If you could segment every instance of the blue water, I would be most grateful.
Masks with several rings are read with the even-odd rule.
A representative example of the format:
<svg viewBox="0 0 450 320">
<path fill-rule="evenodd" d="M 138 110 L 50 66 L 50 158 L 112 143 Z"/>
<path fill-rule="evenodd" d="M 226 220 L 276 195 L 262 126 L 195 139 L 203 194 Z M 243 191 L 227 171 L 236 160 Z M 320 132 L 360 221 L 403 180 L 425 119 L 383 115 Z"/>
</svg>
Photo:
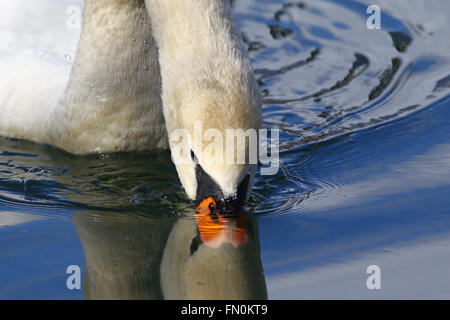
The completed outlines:
<svg viewBox="0 0 450 320">
<path fill-rule="evenodd" d="M 255 204 L 247 223 L 253 232 L 243 259 L 249 286 L 256 297 L 283 298 L 429 298 L 450 298 L 450 254 L 450 82 L 449 1 L 381 1 L 381 30 L 368 30 L 366 25 L 368 1 L 317 1 L 237 0 L 232 2 L 240 30 L 248 46 L 264 98 L 265 128 L 280 128 L 280 170 L 276 176 L 258 176 L 250 201 Z M 53 148 L 24 141 L 0 138 L 0 299 L 74 299 L 107 297 L 106 292 L 118 292 L 115 297 L 163 298 L 160 277 L 167 239 L 184 227 L 188 230 L 192 205 L 183 192 L 168 153 L 128 154 L 77 157 Z M 79 265 L 84 279 L 81 290 L 68 290 L 66 267 Z M 368 290 L 366 266 L 380 265 L 382 276 L 382 290 Z M 217 284 L 223 288 L 233 280 L 217 273 Z"/>
</svg>

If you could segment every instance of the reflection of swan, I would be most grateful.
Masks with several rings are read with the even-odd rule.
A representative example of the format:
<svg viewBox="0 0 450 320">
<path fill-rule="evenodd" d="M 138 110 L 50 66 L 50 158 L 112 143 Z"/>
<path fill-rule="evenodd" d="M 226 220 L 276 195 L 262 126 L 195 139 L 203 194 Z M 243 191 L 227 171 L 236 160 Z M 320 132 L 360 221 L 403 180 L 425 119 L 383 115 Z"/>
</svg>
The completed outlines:
<svg viewBox="0 0 450 320">
<path fill-rule="evenodd" d="M 247 218 L 246 225 L 249 239 L 245 245 L 236 247 L 228 243 L 216 248 L 207 247 L 197 236 L 197 225 L 194 219 L 161 217 L 148 218 L 117 214 L 110 215 L 86 212 L 76 212 L 73 220 L 82 242 L 86 259 L 86 272 L 84 278 L 84 294 L 87 299 L 222 299 L 262 299 L 268 297 L 259 254 L 259 242 L 256 221 Z"/>
<path fill-rule="evenodd" d="M 216 242 L 213 248 L 201 241 L 195 221 L 187 219 L 179 220 L 172 230 L 167 243 L 161 267 L 161 286 L 166 299 L 267 299 L 267 292 L 260 257 L 260 252 L 257 225 L 255 221 L 251 219 L 245 222 L 249 240 L 243 245 L 234 246 L 231 239 L 225 239 L 220 235 L 223 243 L 218 247 Z"/>
<path fill-rule="evenodd" d="M 0 43 L 0 135 L 27 139 L 56 146 L 76 154 L 99 152 L 147 150 L 167 146 L 166 125 L 169 135 L 177 129 L 186 129 L 193 137 L 196 120 L 202 121 L 204 130 L 215 128 L 225 136 L 225 129 L 239 129 L 259 128 L 261 120 L 260 96 L 244 45 L 233 19 L 228 0 L 196 0 L 195 4 L 182 0 L 85 0 L 82 30 L 73 64 L 66 61 L 60 51 L 65 51 L 63 25 L 57 30 L 61 43 L 55 43 L 55 28 L 51 22 L 52 16 L 42 11 L 42 15 L 22 16 L 22 21 L 16 21 L 15 13 L 63 6 L 59 0 L 22 1 L 0 0 L 0 10 L 3 16 L 12 18 L 2 22 L 3 39 Z M 212 195 L 218 199 L 238 196 L 245 198 L 246 192 L 238 194 L 240 184 L 247 188 L 252 183 L 243 182 L 247 175 L 253 176 L 255 166 L 226 164 L 204 161 L 199 157 L 200 162 L 197 166 L 189 159 L 189 164 L 177 164 L 177 171 L 187 193 L 191 199 Z M 29 20 L 40 21 L 41 29 L 31 31 L 26 29 Z M 192 144 L 188 146 L 195 155 L 201 154 L 205 146 Z M 33 43 L 18 45 L 13 41 L 23 37 L 28 40 L 37 38 Z"/>
<path fill-rule="evenodd" d="M 124 214 L 116 214 L 110 215 L 86 212 L 76 212 L 72 217 L 83 246 L 86 262 L 86 270 L 83 283 L 84 295 L 86 299 L 163 299 L 160 287 L 159 274 L 160 263 L 166 241 L 175 219 L 158 217 L 158 220 L 141 218 Z"/>
</svg>

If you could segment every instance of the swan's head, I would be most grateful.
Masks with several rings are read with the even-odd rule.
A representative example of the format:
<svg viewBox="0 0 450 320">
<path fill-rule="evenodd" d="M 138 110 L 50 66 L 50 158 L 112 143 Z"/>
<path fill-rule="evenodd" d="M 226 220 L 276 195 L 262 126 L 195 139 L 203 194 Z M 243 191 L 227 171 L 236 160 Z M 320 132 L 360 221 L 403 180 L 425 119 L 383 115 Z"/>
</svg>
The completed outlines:
<svg viewBox="0 0 450 320">
<path fill-rule="evenodd" d="M 257 164 L 258 140 L 258 130 L 261 125 L 261 108 L 259 92 L 250 76 L 248 82 L 241 79 L 230 86 L 231 81 L 222 82 L 215 80 L 201 81 L 182 86 L 171 92 L 169 106 L 165 106 L 164 111 L 172 155 L 181 182 L 188 196 L 200 206 L 212 206 L 218 210 L 232 210 L 241 202 L 246 200 L 252 185 Z"/>
</svg>

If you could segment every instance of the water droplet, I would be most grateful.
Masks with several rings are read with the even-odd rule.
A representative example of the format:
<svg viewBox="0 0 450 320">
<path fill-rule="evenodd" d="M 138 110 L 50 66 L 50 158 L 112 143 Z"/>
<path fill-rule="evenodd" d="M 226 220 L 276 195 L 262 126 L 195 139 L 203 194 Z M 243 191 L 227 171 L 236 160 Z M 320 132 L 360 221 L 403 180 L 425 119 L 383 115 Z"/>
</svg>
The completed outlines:
<svg viewBox="0 0 450 320">
<path fill-rule="evenodd" d="M 72 57 L 70 55 L 66 54 L 64 57 L 65 59 L 70 61 L 71 59 L 72 61 Z"/>
<path fill-rule="evenodd" d="M 125 12 L 124 10 L 124 15 L 128 16 L 127 15 L 129 14 L 127 10 Z"/>
<path fill-rule="evenodd" d="M 132 40 L 133 42 L 137 40 L 133 37 Z"/>
<path fill-rule="evenodd" d="M 106 95 L 103 93 L 99 93 L 98 95 L 97 93 L 97 97 L 96 95 L 98 101 L 102 103 L 106 102 L 107 100 Z"/>
</svg>

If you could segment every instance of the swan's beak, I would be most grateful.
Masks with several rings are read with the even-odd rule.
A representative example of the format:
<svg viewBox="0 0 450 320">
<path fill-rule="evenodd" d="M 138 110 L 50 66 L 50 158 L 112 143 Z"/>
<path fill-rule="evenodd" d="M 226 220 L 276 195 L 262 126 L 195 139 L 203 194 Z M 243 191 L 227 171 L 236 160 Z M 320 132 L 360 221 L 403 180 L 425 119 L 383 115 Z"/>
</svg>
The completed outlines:
<svg viewBox="0 0 450 320">
<path fill-rule="evenodd" d="M 196 167 L 197 189 L 197 212 L 196 217 L 201 241 L 211 247 L 217 247 L 224 243 L 230 243 L 236 247 L 244 245 L 247 241 L 246 220 L 246 212 L 242 206 L 247 196 L 250 174 L 246 175 L 242 180 L 237 188 L 235 196 L 229 197 L 225 197 L 222 191 L 215 181 L 200 166 L 197 162 Z"/>
</svg>

